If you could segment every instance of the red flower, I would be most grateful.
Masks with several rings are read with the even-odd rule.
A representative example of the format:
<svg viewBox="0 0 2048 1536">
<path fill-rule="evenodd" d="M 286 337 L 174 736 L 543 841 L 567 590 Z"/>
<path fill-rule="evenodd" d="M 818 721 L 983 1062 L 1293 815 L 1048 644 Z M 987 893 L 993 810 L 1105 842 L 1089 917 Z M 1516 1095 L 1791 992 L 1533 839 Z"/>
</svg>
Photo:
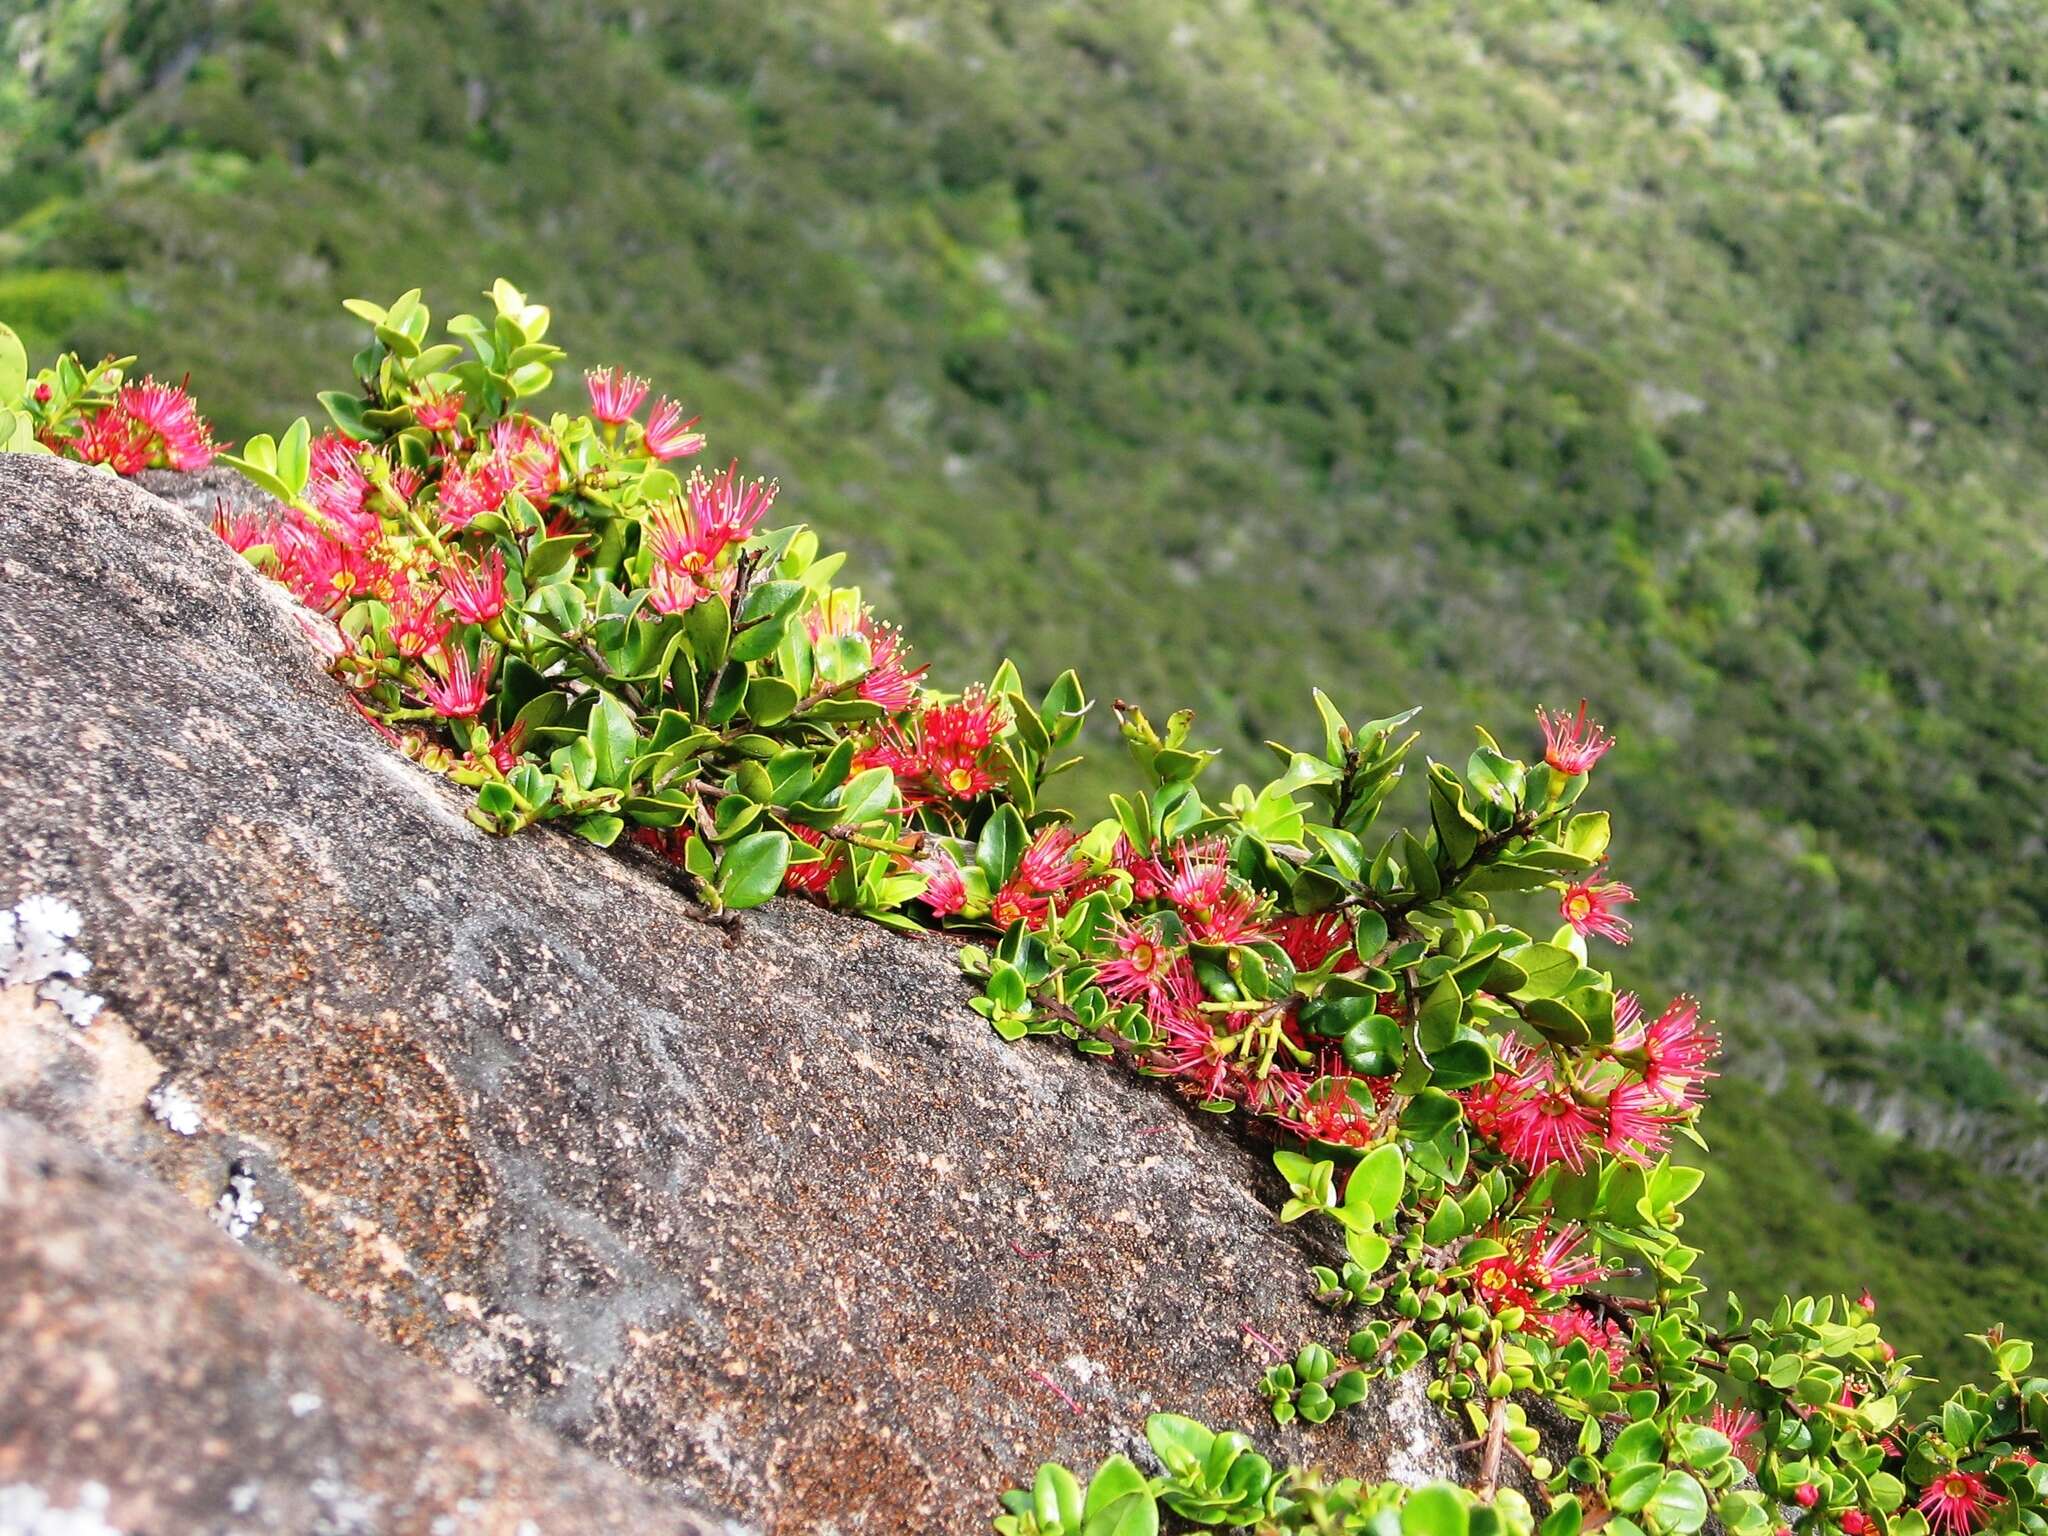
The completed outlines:
<svg viewBox="0 0 2048 1536">
<path fill-rule="evenodd" d="M 1862 1510 L 1853 1508 L 1844 1512 L 1840 1517 L 1839 1523 L 1844 1536 L 1873 1536 L 1877 1529 L 1875 1521 Z"/>
<path fill-rule="evenodd" d="M 1756 1443 L 1762 1431 L 1762 1422 L 1757 1414 L 1746 1408 L 1733 1410 L 1717 1402 L 1708 1421 L 1708 1427 L 1722 1433 L 1730 1442 L 1735 1456 L 1753 1472 L 1760 1458 L 1761 1447 Z"/>
<path fill-rule="evenodd" d="M 1534 1296 L 1527 1283 L 1528 1277 L 1522 1256 L 1511 1252 L 1484 1258 L 1473 1273 L 1473 1285 L 1480 1298 L 1491 1311 L 1498 1312 L 1508 1307 L 1517 1307 L 1528 1313 L 1535 1312 Z"/>
<path fill-rule="evenodd" d="M 1618 914 L 1618 906 L 1636 900 L 1632 889 L 1621 882 L 1600 882 L 1590 877 L 1567 887 L 1560 902 L 1560 913 L 1580 936 L 1596 935 L 1625 946 L 1630 940 L 1630 922 Z"/>
<path fill-rule="evenodd" d="M 1601 1129 L 1590 1110 L 1580 1102 L 1567 1084 L 1558 1080 L 1549 1055 L 1539 1055 L 1516 1077 L 1495 1113 L 1500 1147 L 1503 1153 L 1535 1174 L 1560 1161 L 1576 1172 L 1584 1170 L 1588 1146 L 1600 1138 Z"/>
<path fill-rule="evenodd" d="M 1246 941 L 1258 936 L 1257 910 L 1260 899 L 1251 892 L 1234 888 L 1227 891 L 1207 907 L 1186 914 L 1191 933 L 1199 942 L 1220 945 Z"/>
<path fill-rule="evenodd" d="M 1282 949 L 1300 971 L 1313 971 L 1331 956 L 1349 948 L 1352 941 L 1352 930 L 1340 912 L 1325 912 L 1309 916 L 1285 916 L 1274 925 L 1275 935 Z"/>
<path fill-rule="evenodd" d="M 1811 1482 L 1801 1482 L 1794 1490 L 1793 1495 L 1795 1502 L 1805 1508 L 1812 1508 L 1819 1502 L 1820 1492 L 1817 1486 Z"/>
<path fill-rule="evenodd" d="M 1341 1072 L 1324 1075 L 1297 1097 L 1278 1118 L 1283 1125 L 1312 1140 L 1338 1145 L 1362 1146 L 1373 1139 L 1377 1124 L 1378 1100 L 1369 1081 Z"/>
<path fill-rule="evenodd" d="M 422 695 L 438 715 L 450 719 L 470 719 L 480 713 L 488 701 L 490 679 L 497 655 L 487 648 L 482 655 L 480 666 L 473 667 L 466 652 L 458 649 L 452 653 L 442 652 L 448 668 L 448 678 L 431 680 L 421 687 Z"/>
<path fill-rule="evenodd" d="M 392 641 L 400 656 L 417 658 L 442 645 L 452 626 L 437 614 L 440 592 L 431 586 L 410 584 L 395 596 L 391 605 L 392 619 L 389 632 Z"/>
<path fill-rule="evenodd" d="M 233 512 L 224 498 L 216 498 L 215 508 L 211 521 L 212 531 L 238 553 L 246 553 L 250 548 L 269 542 L 272 531 L 266 524 L 253 517 L 244 517 Z"/>
<path fill-rule="evenodd" d="M 1587 773 L 1615 743 L 1613 736 L 1603 736 L 1597 723 L 1587 720 L 1587 701 L 1582 698 L 1575 717 L 1567 711 L 1559 711 L 1554 717 L 1539 707 L 1536 711 L 1545 741 L 1545 761 L 1558 772 L 1572 776 Z"/>
<path fill-rule="evenodd" d="M 1544 1315 L 1535 1320 L 1561 1352 L 1574 1341 L 1583 1341 L 1592 1355 L 1606 1355 L 1612 1373 L 1619 1373 L 1627 1362 L 1631 1343 L 1627 1332 L 1616 1320 L 1599 1318 L 1589 1309 L 1573 1304 L 1556 1313 Z"/>
<path fill-rule="evenodd" d="M 510 730 L 497 737 L 491 745 L 489 754 L 493 764 L 501 774 L 509 774 L 519 763 L 522 756 L 527 727 L 525 721 L 517 721 Z"/>
<path fill-rule="evenodd" d="M 2004 1496 L 1994 1493 L 1982 1477 L 1956 1469 L 1940 1475 L 1929 1485 L 1918 1502 L 1918 1508 L 1925 1515 L 1932 1530 L 1945 1536 L 1965 1536 L 1983 1523 L 1987 1511 L 2005 1502 Z"/>
<path fill-rule="evenodd" d="M 115 408 L 105 408 L 81 419 L 77 436 L 61 442 L 61 446 L 84 464 L 105 464 L 121 476 L 131 476 L 150 466 L 151 446 L 147 429 Z"/>
<path fill-rule="evenodd" d="M 1130 842 L 1127 835 L 1120 833 L 1112 853 L 1112 861 L 1115 867 L 1128 873 L 1132 880 L 1132 895 L 1139 901 L 1154 900 L 1164 888 L 1168 877 L 1158 859 L 1150 853 L 1140 855 Z"/>
<path fill-rule="evenodd" d="M 1014 878 L 996 893 L 991 906 L 991 921 L 997 926 L 1006 929 L 1021 921 L 1028 928 L 1036 928 L 1044 921 L 1049 909 L 1049 899 Z"/>
<path fill-rule="evenodd" d="M 493 548 L 487 562 L 473 563 L 458 559 L 443 567 L 441 573 L 445 595 L 449 606 L 459 619 L 469 624 L 486 625 L 498 618 L 506 608 L 506 570 L 502 552 Z"/>
<path fill-rule="evenodd" d="M 595 419 L 608 424 L 617 425 L 630 419 L 647 394 L 648 382 L 626 372 L 603 368 L 587 372 L 584 376 Z"/>
<path fill-rule="evenodd" d="M 802 863 L 792 862 L 787 867 L 783 881 L 783 890 L 821 897 L 825 895 L 842 862 L 840 850 L 832 849 L 823 860 Z M 815 848 L 825 849 L 827 844 L 823 834 L 805 824 L 793 823 L 790 829 L 798 839 Z"/>
<path fill-rule="evenodd" d="M 681 406 L 664 397 L 657 401 L 645 426 L 644 445 L 648 453 L 660 461 L 689 456 L 701 450 L 705 441 L 704 435 L 691 430 L 700 418 L 694 416 L 684 421 Z"/>
<path fill-rule="evenodd" d="M 431 432 L 452 430 L 458 423 L 464 402 L 464 395 L 458 391 L 443 394 L 423 389 L 413 400 L 413 412 L 417 425 Z"/>
</svg>

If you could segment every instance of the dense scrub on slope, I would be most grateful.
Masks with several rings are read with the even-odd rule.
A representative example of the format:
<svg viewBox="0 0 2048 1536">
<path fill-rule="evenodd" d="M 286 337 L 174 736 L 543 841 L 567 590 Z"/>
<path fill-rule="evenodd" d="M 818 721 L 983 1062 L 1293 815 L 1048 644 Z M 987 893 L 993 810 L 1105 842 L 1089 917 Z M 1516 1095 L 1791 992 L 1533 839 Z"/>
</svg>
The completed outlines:
<svg viewBox="0 0 2048 1536">
<path fill-rule="evenodd" d="M 1438 724 L 1590 692 L 1622 738 L 1612 776 L 1643 918 L 1625 972 L 1649 988 L 1702 990 L 1736 1048 L 1699 1223 L 1721 1280 L 1775 1293 L 1822 1253 L 1874 1287 L 1903 1340 L 1929 1344 L 2000 1315 L 2023 1332 L 2048 1320 L 2039 1207 L 1992 1209 L 1983 1169 L 2048 1163 L 2043 737 L 2048 721 L 2043 235 L 2048 226 L 2048 21 L 2037 6 L 1673 4 L 1639 17 L 1580 3 L 1095 5 L 357 4 L 344 19 L 276 4 L 2 1 L 0 311 L 32 344 L 142 350 L 145 366 L 186 369 L 228 437 L 276 429 L 302 410 L 354 333 L 333 293 L 392 294 L 419 271 L 463 275 L 427 298 L 445 309 L 507 271 L 579 321 L 572 349 L 632 364 L 718 419 L 721 445 L 784 477 L 789 506 L 887 576 L 875 598 L 960 676 L 1009 651 L 1045 679 L 1073 661 L 1099 696 L 1195 706 L 1251 767 L 1264 737 L 1303 734 L 1312 679 L 1357 713 L 1427 698 Z"/>
</svg>

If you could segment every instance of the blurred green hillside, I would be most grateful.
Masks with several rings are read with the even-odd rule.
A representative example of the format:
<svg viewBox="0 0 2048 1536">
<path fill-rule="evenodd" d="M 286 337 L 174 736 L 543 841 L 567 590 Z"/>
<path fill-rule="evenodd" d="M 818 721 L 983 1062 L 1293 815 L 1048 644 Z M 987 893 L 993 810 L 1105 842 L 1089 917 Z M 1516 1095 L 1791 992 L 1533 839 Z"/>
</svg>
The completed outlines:
<svg viewBox="0 0 2048 1536">
<path fill-rule="evenodd" d="M 1706 1121 L 1718 1174 L 1694 1204 L 1713 1280 L 1746 1291 L 1870 1285 L 1902 1338 L 1954 1364 L 1951 1336 L 1996 1320 L 2048 1334 L 2048 926 L 2048 431 L 2048 10 L 2036 0 L 1715 0 L 1634 7 L 1549 0 L 1096 0 L 1086 4 L 849 0 L 288 4 L 0 0 L 0 312 L 37 346 L 129 351 L 193 384 L 231 437 L 282 426 L 343 377 L 356 332 L 337 300 L 425 284 L 445 316 L 503 272 L 550 305 L 575 359 L 626 363 L 705 411 L 714 446 L 784 479 L 786 507 L 852 547 L 870 593 L 947 677 L 985 674 L 1004 652 L 1044 679 L 1071 660 L 1100 696 L 1195 707 L 1248 771 L 1263 737 L 1307 734 L 1313 681 L 1356 716 L 1423 702 L 1438 755 L 1462 758 L 1476 719 L 1529 739 L 1530 707 L 1590 697 L 1623 740 L 1603 774 L 1641 921 L 1624 972 L 1651 993 L 1696 989 L 1731 1036 L 1731 1073 Z"/>
</svg>

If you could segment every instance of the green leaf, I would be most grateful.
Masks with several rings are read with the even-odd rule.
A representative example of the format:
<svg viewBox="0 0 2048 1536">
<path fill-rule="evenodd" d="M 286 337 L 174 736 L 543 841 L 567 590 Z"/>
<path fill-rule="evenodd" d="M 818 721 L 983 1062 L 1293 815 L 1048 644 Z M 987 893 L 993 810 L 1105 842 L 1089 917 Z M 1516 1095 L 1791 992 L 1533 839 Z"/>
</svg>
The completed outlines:
<svg viewBox="0 0 2048 1536">
<path fill-rule="evenodd" d="M 992 889 L 1002 886 L 1012 877 L 1030 839 L 1022 817 L 1013 805 L 1004 804 L 998 807 L 984 826 L 976 846 L 976 861 L 987 876 Z"/>
<path fill-rule="evenodd" d="M 1390 1221 L 1399 1205 L 1404 1185 L 1405 1170 L 1402 1154 L 1397 1146 L 1388 1144 L 1378 1147 L 1361 1159 L 1352 1172 L 1345 1191 L 1344 1204 L 1348 1209 L 1369 1211 L 1376 1223 L 1383 1226 Z"/>
<path fill-rule="evenodd" d="M 1644 1508 L 1644 1513 L 1659 1530 L 1685 1536 L 1702 1529 L 1708 1512 L 1706 1496 L 1698 1481 L 1688 1473 L 1680 1470 L 1669 1470 Z"/>
<path fill-rule="evenodd" d="M 562 576 L 572 569 L 576 549 L 588 539 L 588 535 L 578 533 L 543 539 L 537 542 L 528 552 L 522 570 L 524 581 L 529 590 Z"/>
<path fill-rule="evenodd" d="M 729 847 L 719 866 L 718 890 L 726 905 L 738 909 L 760 906 L 774 896 L 779 889 L 789 862 L 789 837 L 780 830 L 766 830 L 747 835 Z"/>
<path fill-rule="evenodd" d="M 1375 1231 L 1362 1231 L 1347 1227 L 1345 1234 L 1345 1244 L 1348 1255 L 1368 1277 L 1375 1275 L 1386 1263 L 1391 1253 L 1391 1244 L 1386 1237 Z"/>
<path fill-rule="evenodd" d="M 23 401 L 27 394 L 28 362 L 26 352 L 16 332 L 4 323 L 0 323 L 0 407 L 11 407 Z"/>
<path fill-rule="evenodd" d="M 1536 943 L 1507 953 L 1505 957 L 1523 972 L 1527 979 L 1511 994 L 1519 998 L 1544 998 L 1557 996 L 1567 990 L 1579 969 L 1579 958 L 1569 951 L 1550 944 Z"/>
<path fill-rule="evenodd" d="M 1467 1536 L 1470 1520 L 1466 1494 L 1455 1486 L 1440 1482 L 1428 1485 L 1409 1494 L 1402 1506 L 1400 1527 L 1402 1536 Z"/>
<path fill-rule="evenodd" d="M 623 704 L 608 694 L 601 694 L 586 731 L 593 756 L 596 786 L 622 788 L 629 784 L 632 764 L 637 751 L 638 737 L 632 715 Z"/>
<path fill-rule="evenodd" d="M 609 847 L 623 831 L 624 823 L 622 818 L 614 814 L 604 813 L 584 817 L 575 824 L 576 833 L 599 847 Z"/>
<path fill-rule="evenodd" d="M 1100 1467 L 1088 1487 L 1080 1536 L 1155 1536 L 1159 1528 L 1158 1510 L 1148 1478 L 1123 1455 L 1113 1455 Z"/>
</svg>

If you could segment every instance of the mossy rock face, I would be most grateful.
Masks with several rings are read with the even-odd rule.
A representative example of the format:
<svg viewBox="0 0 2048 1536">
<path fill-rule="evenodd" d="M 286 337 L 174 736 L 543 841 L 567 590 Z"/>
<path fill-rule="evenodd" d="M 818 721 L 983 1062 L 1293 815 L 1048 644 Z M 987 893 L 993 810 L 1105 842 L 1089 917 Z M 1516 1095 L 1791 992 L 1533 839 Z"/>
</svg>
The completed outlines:
<svg viewBox="0 0 2048 1536">
<path fill-rule="evenodd" d="M 950 941 L 908 937 L 789 900 L 716 926 L 675 890 L 662 869 L 546 832 L 493 841 L 462 819 L 465 796 L 388 749 L 323 672 L 289 602 L 208 533 L 202 520 L 228 479 L 160 483 L 190 508 L 64 462 L 0 458 L 0 561 L 9 591 L 0 652 L 19 714 L 0 746 L 0 862 L 15 887 L 75 901 L 106 1010 L 83 1032 L 31 1008 L 0 1018 L 0 1104 L 153 1174 L 203 1208 L 242 1176 L 265 1206 L 245 1244 L 394 1347 L 469 1381 L 505 1408 L 644 1478 L 763 1530 L 976 1528 L 1043 1457 L 1085 1465 L 1122 1446 L 1157 1407 L 1251 1430 L 1273 1456 L 1361 1476 L 1459 1475 L 1458 1428 L 1430 1411 L 1413 1376 L 1311 1437 L 1266 1422 L 1243 1324 L 1291 1341 L 1342 1329 L 1306 1301 L 1304 1238 L 1273 1221 L 1283 1190 L 1262 1154 L 1151 1085 L 1047 1045 L 1005 1047 L 969 1009 Z M 185 1137 L 148 1115 L 144 1097 L 166 1080 L 197 1105 L 202 1127 Z"/>
</svg>

